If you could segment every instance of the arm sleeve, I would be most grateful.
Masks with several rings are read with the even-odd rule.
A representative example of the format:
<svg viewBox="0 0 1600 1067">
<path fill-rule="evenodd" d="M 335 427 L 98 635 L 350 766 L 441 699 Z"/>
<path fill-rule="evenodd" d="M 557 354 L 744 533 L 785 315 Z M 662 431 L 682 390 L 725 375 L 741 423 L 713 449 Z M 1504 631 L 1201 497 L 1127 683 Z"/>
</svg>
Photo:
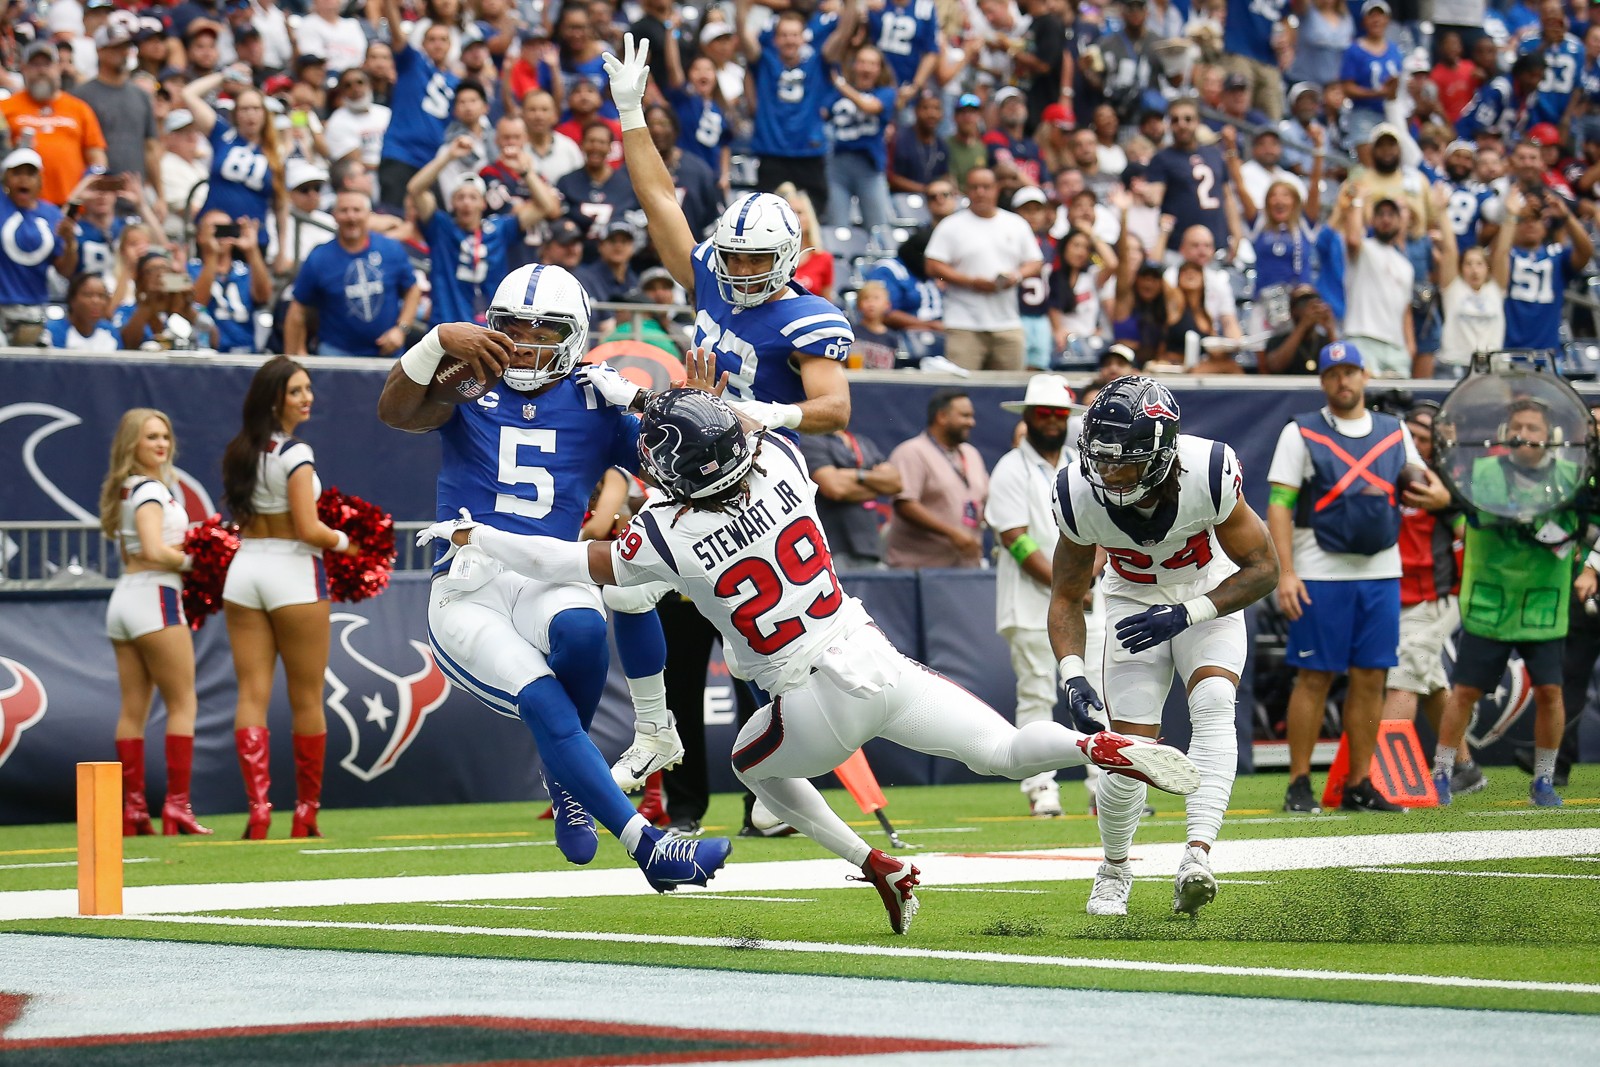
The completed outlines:
<svg viewBox="0 0 1600 1067">
<path fill-rule="evenodd" d="M 1297 487 L 1304 483 L 1305 446 L 1297 424 L 1291 421 L 1281 432 L 1268 473 L 1268 482 Z"/>
<path fill-rule="evenodd" d="M 551 537 L 512 534 L 486 526 L 477 526 L 472 531 L 471 544 L 512 570 L 535 579 L 553 583 L 576 583 L 593 584 L 588 561 L 588 547 L 591 542 L 570 542 Z"/>
</svg>

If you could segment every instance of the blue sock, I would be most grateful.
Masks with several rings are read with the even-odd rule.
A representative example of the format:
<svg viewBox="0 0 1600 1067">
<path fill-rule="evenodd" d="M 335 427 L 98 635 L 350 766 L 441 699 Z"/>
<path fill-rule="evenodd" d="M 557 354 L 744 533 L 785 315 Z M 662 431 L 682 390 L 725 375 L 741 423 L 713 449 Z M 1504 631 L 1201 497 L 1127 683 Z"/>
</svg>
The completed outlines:
<svg viewBox="0 0 1600 1067">
<path fill-rule="evenodd" d="M 517 702 L 520 716 L 532 732 L 548 774 L 570 792 L 597 821 L 620 840 L 626 826 L 637 814 L 633 805 L 612 780 L 610 769 L 582 726 L 577 710 L 563 685 L 555 677 L 545 676 L 529 684 L 518 695 Z"/>
<path fill-rule="evenodd" d="M 593 609 L 569 609 L 556 614 L 549 627 L 550 651 L 547 662 L 569 697 L 584 731 L 589 729 L 603 691 L 610 664 L 610 653 L 604 616 Z"/>
<path fill-rule="evenodd" d="M 664 635 L 659 617 L 653 609 L 636 614 L 617 611 L 612 615 L 618 652 L 626 677 L 632 679 L 652 677 L 665 669 L 667 653 Z"/>
</svg>

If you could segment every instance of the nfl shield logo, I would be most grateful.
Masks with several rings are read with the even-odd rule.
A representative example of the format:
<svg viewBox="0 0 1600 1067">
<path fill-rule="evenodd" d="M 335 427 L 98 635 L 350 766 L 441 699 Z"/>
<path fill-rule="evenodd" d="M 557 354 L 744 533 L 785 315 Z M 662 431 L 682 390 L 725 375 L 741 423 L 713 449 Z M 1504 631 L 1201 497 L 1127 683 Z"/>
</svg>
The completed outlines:
<svg viewBox="0 0 1600 1067">
<path fill-rule="evenodd" d="M 526 421 L 530 421 L 534 419 L 536 414 L 536 406 L 531 403 L 525 403 L 522 408 L 522 416 Z"/>
</svg>

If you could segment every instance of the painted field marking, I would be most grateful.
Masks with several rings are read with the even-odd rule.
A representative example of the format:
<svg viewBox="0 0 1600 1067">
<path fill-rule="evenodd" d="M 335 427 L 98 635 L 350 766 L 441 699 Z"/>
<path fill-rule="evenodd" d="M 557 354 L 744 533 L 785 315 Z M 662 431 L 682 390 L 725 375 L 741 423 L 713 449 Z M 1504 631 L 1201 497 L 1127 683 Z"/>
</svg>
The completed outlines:
<svg viewBox="0 0 1600 1067">
<path fill-rule="evenodd" d="M 1443 869 L 1396 867 L 1355 867 L 1350 870 L 1362 873 L 1374 873 L 1412 875 L 1429 875 L 1470 877 L 1532 879 L 1579 880 L 1600 880 L 1600 875 L 1524 872 L 1474 871 Z"/>
<path fill-rule="evenodd" d="M 1588 856 L 1582 857 L 1568 857 L 1575 862 L 1588 862 L 1593 863 L 1600 862 L 1600 857 Z"/>
<path fill-rule="evenodd" d="M 467 832 L 399 835 L 378 835 L 372 840 L 389 841 L 420 840 L 452 839 L 457 838 L 516 837 L 534 836 L 532 831 L 503 831 L 499 832 Z"/>
<path fill-rule="evenodd" d="M 680 947 L 870 957 L 928 959 L 1044 967 L 1333 982 L 1347 982 L 1600 995 L 1600 985 L 1421 974 L 1357 972 L 1181 963 L 1089 957 L 1062 957 L 821 942 L 775 941 L 672 935 L 470 927 L 423 924 L 399 924 L 178 915 L 106 916 L 101 921 L 291 929 L 332 929 L 628 944 L 669 945 Z"/>
<path fill-rule="evenodd" d="M 54 848 L 20 849 L 16 850 L 0 851 L 0 856 L 40 855 L 74 853 L 78 850 L 74 847 Z"/>
<path fill-rule="evenodd" d="M 346 848 L 301 848 L 301 855 L 335 855 L 430 851 L 542 847 L 553 846 L 555 841 L 511 842 L 433 845 L 356 847 Z"/>
<path fill-rule="evenodd" d="M 424 906 L 443 908 L 482 910 L 544 911 L 553 911 L 562 909 L 544 906 L 460 903 L 428 902 Z"/>
<path fill-rule="evenodd" d="M 1231 819 L 1227 820 L 1230 825 L 1257 825 L 1287 823 L 1299 823 L 1303 824 L 1313 822 L 1319 823 L 1348 820 L 1354 816 L 1346 815 L 1331 815 L 1306 813 L 1301 815 L 1270 817 Z"/>
<path fill-rule="evenodd" d="M 179 847 L 194 848 L 269 846 L 297 846 L 303 844 L 303 839 L 282 838 L 276 839 L 185 841 L 180 843 Z"/>
<path fill-rule="evenodd" d="M 1591 805 L 1600 803 L 1600 797 L 1594 798 L 1563 798 L 1566 804 L 1572 805 L 1585 804 Z M 1517 806 L 1526 806 L 1530 802 L 1526 800 L 1504 800 L 1493 802 L 1493 806 L 1503 808 Z M 1539 809 L 1548 811 L 1560 809 Z"/>
<path fill-rule="evenodd" d="M 1528 807 L 1522 810 L 1504 811 L 1473 811 L 1464 813 L 1473 817 L 1507 817 L 1528 816 L 1545 818 L 1561 814 L 1587 814 L 1600 813 L 1600 807 L 1578 808 L 1567 806 L 1557 809 Z M 1528 802 L 1518 801 L 1519 805 Z"/>
<path fill-rule="evenodd" d="M 1269 880 L 1241 879 L 1215 878 L 1217 885 L 1276 885 L 1277 881 Z M 1174 879 L 1164 876 L 1145 876 L 1133 878 L 1134 882 L 1163 883 L 1171 883 Z"/>
<path fill-rule="evenodd" d="M 1032 895 L 1046 895 L 1047 891 L 1041 890 L 998 888 L 964 887 L 938 886 L 932 887 L 931 891 L 939 894 L 948 893 L 986 893 Z M 930 887 L 918 887 L 919 894 L 925 894 L 930 892 Z"/>
<path fill-rule="evenodd" d="M 935 834 L 975 833 L 981 831 L 982 827 L 960 827 L 926 828 L 907 829 L 897 826 L 897 831 L 904 829 L 906 833 L 913 836 Z"/>
<path fill-rule="evenodd" d="M 12 864 L 0 864 L 0 870 L 15 869 L 65 868 L 74 868 L 78 865 L 76 861 L 54 861 L 50 862 Z M 158 862 L 155 857 L 147 858 L 127 858 L 123 860 L 124 864 Z"/>
</svg>

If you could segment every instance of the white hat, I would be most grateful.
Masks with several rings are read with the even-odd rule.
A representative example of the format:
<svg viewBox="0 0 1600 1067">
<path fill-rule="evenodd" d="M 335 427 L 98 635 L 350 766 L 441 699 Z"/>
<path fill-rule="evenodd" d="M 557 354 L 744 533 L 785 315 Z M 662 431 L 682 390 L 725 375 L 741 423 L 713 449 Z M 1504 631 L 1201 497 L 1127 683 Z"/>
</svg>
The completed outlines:
<svg viewBox="0 0 1600 1067">
<path fill-rule="evenodd" d="M 304 159 L 299 157 L 288 160 L 285 170 L 285 185 L 291 191 L 311 182 L 327 182 L 329 178 L 328 172 Z"/>
<path fill-rule="evenodd" d="M 1026 99 L 1019 88 L 1012 86 L 1004 86 L 996 91 L 993 95 L 992 101 L 995 106 L 1000 106 L 1010 99 Z"/>
<path fill-rule="evenodd" d="M 55 2 L 51 4 L 47 13 L 46 24 L 49 35 L 53 36 L 58 33 L 69 33 L 75 36 L 81 36 L 85 30 L 82 9 L 70 3 Z"/>
<path fill-rule="evenodd" d="M 0 166 L 0 174 L 22 166 L 30 165 L 43 172 L 43 163 L 42 158 L 38 152 L 29 148 L 18 148 L 9 153 Z"/>
<path fill-rule="evenodd" d="M 1027 186 L 1018 190 L 1012 197 L 1011 205 L 1014 210 L 1026 204 L 1047 204 L 1048 200 L 1042 190 L 1035 186 Z"/>
<path fill-rule="evenodd" d="M 1003 410 L 1014 413 L 1020 413 L 1031 407 L 1063 408 L 1078 412 L 1087 411 L 1087 406 L 1078 403 L 1065 378 L 1058 375 L 1041 373 L 1030 377 L 1024 398 L 1019 401 L 1007 401 L 999 404 Z"/>
<path fill-rule="evenodd" d="M 169 112 L 164 123 L 165 133 L 175 133 L 192 125 L 194 121 L 192 113 L 186 109 L 178 108 Z"/>
<path fill-rule="evenodd" d="M 701 29 L 699 39 L 702 46 L 722 37 L 735 35 L 735 31 L 732 25 L 724 21 L 706 23 Z"/>
</svg>

